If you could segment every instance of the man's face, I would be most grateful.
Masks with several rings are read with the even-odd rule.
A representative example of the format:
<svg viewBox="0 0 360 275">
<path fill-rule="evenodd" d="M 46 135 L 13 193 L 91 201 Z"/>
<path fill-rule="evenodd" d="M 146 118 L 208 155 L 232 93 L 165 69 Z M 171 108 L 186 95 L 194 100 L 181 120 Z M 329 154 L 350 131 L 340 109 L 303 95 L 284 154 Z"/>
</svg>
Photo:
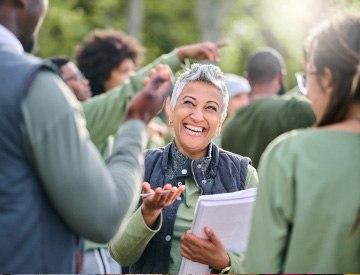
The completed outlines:
<svg viewBox="0 0 360 275">
<path fill-rule="evenodd" d="M 19 12 L 18 22 L 19 26 L 19 30 L 18 37 L 24 48 L 25 52 L 31 52 L 33 49 L 35 44 L 35 40 L 40 28 L 46 13 L 48 6 L 48 0 L 27 0 L 25 8 Z"/>
<path fill-rule="evenodd" d="M 67 63 L 61 67 L 61 72 L 64 79 L 67 84 L 72 90 L 79 101 L 84 101 L 92 95 L 92 92 L 90 91 L 89 82 L 82 74 L 74 63 L 70 62 Z"/>
</svg>

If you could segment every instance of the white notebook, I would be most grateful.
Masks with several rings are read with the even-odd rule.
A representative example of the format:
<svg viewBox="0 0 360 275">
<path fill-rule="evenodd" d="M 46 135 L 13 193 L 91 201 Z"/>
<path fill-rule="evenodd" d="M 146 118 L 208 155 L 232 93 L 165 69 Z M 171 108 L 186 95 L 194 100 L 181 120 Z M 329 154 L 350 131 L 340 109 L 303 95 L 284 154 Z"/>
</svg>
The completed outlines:
<svg viewBox="0 0 360 275">
<path fill-rule="evenodd" d="M 245 190 L 229 193 L 210 195 L 204 195 L 199 197 L 196 207 L 191 232 L 200 237 L 206 238 L 204 231 L 204 227 L 207 226 L 214 230 L 215 234 L 219 237 L 227 251 L 235 251 L 240 253 L 246 250 L 247 239 L 250 229 L 253 208 L 256 197 L 257 188 L 251 188 Z M 183 257 L 179 273 L 180 274 L 206 274 L 210 273 L 209 266 L 191 261 Z"/>
</svg>

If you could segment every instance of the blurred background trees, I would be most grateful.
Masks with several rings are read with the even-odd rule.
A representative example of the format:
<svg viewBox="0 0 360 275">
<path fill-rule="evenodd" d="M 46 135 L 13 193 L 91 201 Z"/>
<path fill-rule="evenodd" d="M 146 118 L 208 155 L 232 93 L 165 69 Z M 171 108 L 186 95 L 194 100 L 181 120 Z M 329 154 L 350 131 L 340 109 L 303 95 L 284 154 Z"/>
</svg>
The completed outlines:
<svg viewBox="0 0 360 275">
<path fill-rule="evenodd" d="M 255 49 L 265 46 L 270 46 L 282 53 L 285 59 L 288 73 L 288 84 L 290 88 L 295 84 L 294 71 L 303 70 L 302 65 L 303 59 L 302 48 L 304 39 L 313 25 L 339 11 L 348 10 L 360 12 L 360 0 L 354 0 L 188 0 L 184 1 L 172 0 L 161 1 L 157 0 L 50 0 L 48 13 L 39 35 L 37 55 L 45 58 L 51 56 L 60 54 L 74 57 L 76 46 L 93 30 L 97 28 L 112 28 L 124 31 L 136 37 L 147 50 L 145 56 L 144 65 L 164 53 L 169 52 L 177 46 L 208 40 L 212 41 L 227 40 L 231 44 L 222 50 L 222 59 L 219 65 L 224 71 L 243 75 L 247 56 Z"/>
</svg>

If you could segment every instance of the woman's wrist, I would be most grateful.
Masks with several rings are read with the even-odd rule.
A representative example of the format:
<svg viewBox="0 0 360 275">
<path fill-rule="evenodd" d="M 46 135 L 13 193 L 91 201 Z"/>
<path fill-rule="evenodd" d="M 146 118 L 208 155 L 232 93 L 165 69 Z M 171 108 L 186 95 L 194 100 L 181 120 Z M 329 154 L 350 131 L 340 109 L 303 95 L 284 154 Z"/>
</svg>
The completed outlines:
<svg viewBox="0 0 360 275">
<path fill-rule="evenodd" d="M 141 210 L 144 220 L 146 224 L 149 228 L 153 228 L 154 225 L 156 221 L 160 215 L 162 210 L 160 209 L 155 209 L 157 210 L 151 209 L 150 209 L 143 203 L 141 206 Z"/>
<path fill-rule="evenodd" d="M 212 267 L 211 272 L 211 273 L 226 274 L 228 273 L 231 267 L 231 262 L 230 257 L 226 252 L 226 256 L 222 257 L 222 260 L 217 265 Z"/>
</svg>

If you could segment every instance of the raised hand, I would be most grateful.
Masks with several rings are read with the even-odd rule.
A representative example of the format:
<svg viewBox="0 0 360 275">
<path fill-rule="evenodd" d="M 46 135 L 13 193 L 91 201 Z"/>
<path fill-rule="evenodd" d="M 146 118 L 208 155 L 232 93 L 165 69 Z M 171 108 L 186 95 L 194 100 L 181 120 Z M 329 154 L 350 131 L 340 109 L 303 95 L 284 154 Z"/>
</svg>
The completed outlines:
<svg viewBox="0 0 360 275">
<path fill-rule="evenodd" d="M 147 80 L 143 90 L 134 97 L 129 104 L 128 110 L 124 120 L 125 121 L 132 119 L 139 119 L 147 124 L 150 120 L 160 112 L 164 105 L 166 98 L 170 93 L 173 87 L 173 76 L 171 71 L 169 67 L 166 65 L 159 64 L 154 71 L 152 70 Z"/>
<path fill-rule="evenodd" d="M 208 265 L 217 270 L 220 270 L 230 265 L 230 259 L 224 247 L 221 242 L 215 234 L 209 227 L 205 227 L 204 230 L 206 235 L 209 239 L 204 239 L 197 236 L 191 233 L 190 230 L 186 231 L 184 235 L 181 238 L 181 255 L 184 257 L 193 261 Z"/>
<path fill-rule="evenodd" d="M 202 60 L 207 60 L 215 62 L 218 62 L 220 59 L 220 52 L 219 50 L 223 47 L 228 45 L 228 43 L 226 42 L 204 42 L 200 43 L 187 45 L 182 46 L 177 49 L 177 55 L 180 61 L 184 61 L 185 58 L 192 58 Z"/>
</svg>

